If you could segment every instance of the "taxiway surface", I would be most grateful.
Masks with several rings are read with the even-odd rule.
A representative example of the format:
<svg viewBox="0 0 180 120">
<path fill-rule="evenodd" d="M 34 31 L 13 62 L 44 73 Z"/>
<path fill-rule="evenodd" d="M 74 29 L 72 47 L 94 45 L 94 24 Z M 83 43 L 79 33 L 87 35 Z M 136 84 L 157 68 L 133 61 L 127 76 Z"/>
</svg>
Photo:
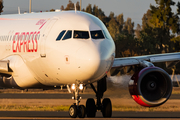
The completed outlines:
<svg viewBox="0 0 180 120">
<path fill-rule="evenodd" d="M 67 111 L 64 112 L 60 111 L 36 111 L 0 111 L 0 120 L 5 120 L 9 119 L 14 120 L 14 119 L 27 120 L 35 119 L 42 120 L 47 119 L 45 120 L 62 119 L 70 119 Z M 112 118 L 106 118 L 109 119 L 120 119 L 125 120 L 123 119 L 144 120 L 164 119 L 168 120 L 175 119 L 180 119 L 180 112 L 127 112 L 113 111 Z M 65 99 L 71 99 L 72 95 L 73 94 L 59 93 L 16 93 L 1 93 L 0 98 L 1 99 L 9 100 L 14 99 L 26 99 L 24 100 L 31 99 L 52 99 L 56 100 Z M 104 119 L 102 116 L 101 112 L 97 112 L 96 118 L 84 118 L 87 119 L 94 119 L 92 120 Z M 86 99 L 90 97 L 95 98 L 95 95 L 93 94 L 82 94 L 80 95 L 84 98 L 82 99 Z M 172 99 L 180 100 L 180 94 L 172 94 L 171 98 L 169 99 L 174 100 Z M 107 94 L 105 97 L 109 97 Z"/>
<path fill-rule="evenodd" d="M 39 111 L 1 111 L 0 114 L 0 118 L 1 120 L 6 119 L 22 119 L 26 120 L 33 119 L 44 119 L 48 120 L 57 119 L 71 119 L 73 118 L 69 118 L 68 112 L 51 112 L 43 111 L 45 112 Z M 134 119 L 134 120 L 138 119 L 145 120 L 164 119 L 168 120 L 175 119 L 180 119 L 180 115 L 179 112 L 122 112 L 114 111 L 112 114 L 112 118 L 105 118 L 108 119 Z M 87 119 L 91 119 L 95 120 L 102 119 L 106 119 L 104 118 L 103 118 L 101 112 L 97 112 L 96 118 L 84 118 Z"/>
</svg>

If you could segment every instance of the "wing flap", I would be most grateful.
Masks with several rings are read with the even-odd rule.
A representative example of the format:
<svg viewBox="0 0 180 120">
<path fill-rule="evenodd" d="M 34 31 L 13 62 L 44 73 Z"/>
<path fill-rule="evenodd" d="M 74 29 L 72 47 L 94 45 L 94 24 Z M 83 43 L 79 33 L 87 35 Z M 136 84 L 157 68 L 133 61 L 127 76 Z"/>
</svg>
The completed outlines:
<svg viewBox="0 0 180 120">
<path fill-rule="evenodd" d="M 172 61 L 176 61 L 180 60 L 180 53 L 178 54 L 171 54 L 167 55 L 169 54 L 165 55 L 155 56 L 150 58 L 150 62 L 154 63 L 157 62 L 163 62 Z"/>
</svg>

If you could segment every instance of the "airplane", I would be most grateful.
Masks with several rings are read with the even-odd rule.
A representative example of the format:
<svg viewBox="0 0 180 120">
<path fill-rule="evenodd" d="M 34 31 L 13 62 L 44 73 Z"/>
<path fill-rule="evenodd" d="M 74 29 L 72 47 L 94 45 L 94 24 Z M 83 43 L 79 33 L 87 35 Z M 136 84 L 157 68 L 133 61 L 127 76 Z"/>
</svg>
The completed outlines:
<svg viewBox="0 0 180 120">
<path fill-rule="evenodd" d="M 136 66 L 136 70 L 129 83 L 129 92 L 133 99 L 139 104 L 146 107 L 155 107 L 161 105 L 167 101 L 171 94 L 172 90 L 172 82 L 167 72 L 160 68 L 153 65 L 153 63 L 160 62 L 166 62 L 167 67 L 170 67 L 176 64 L 180 59 L 180 53 L 171 53 L 119 58 L 115 58 L 115 44 L 106 27 L 100 19 L 88 13 L 77 11 L 57 11 L 53 12 L 32 13 L 26 14 L 0 15 L 0 76 L 0 86 L 6 88 L 31 89 L 35 88 L 44 89 L 60 89 L 60 87 L 65 85 L 69 92 L 73 93 L 74 104 L 71 105 L 69 109 L 69 116 L 73 118 L 80 117 L 78 118 L 91 117 L 95 117 L 98 109 L 102 112 L 103 117 L 112 117 L 112 106 L 111 101 L 108 97 L 103 99 L 103 95 L 107 88 L 106 78 L 110 75 L 117 75 L 120 69 L 127 66 L 129 71 L 133 68 L 130 66 Z M 95 93 L 97 99 L 88 98 L 86 102 L 86 107 L 80 104 L 81 97 L 80 97 L 79 93 L 84 91 L 85 87 L 89 84 Z M 97 86 L 93 85 L 97 82 Z"/>
</svg>

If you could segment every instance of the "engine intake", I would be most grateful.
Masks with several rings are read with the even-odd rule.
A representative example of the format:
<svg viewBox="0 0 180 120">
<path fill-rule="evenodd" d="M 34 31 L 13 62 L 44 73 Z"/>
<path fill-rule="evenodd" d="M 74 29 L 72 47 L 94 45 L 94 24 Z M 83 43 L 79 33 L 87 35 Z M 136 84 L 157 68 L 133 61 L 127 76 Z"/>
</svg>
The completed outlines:
<svg viewBox="0 0 180 120">
<path fill-rule="evenodd" d="M 137 72 L 132 76 L 130 81 L 129 84 L 129 91 L 133 99 L 139 104 L 146 107 L 153 107 L 161 105 L 166 102 L 169 98 L 171 94 L 172 90 L 172 82 L 170 77 L 167 72 L 160 68 L 156 67 L 147 67 Z"/>
</svg>

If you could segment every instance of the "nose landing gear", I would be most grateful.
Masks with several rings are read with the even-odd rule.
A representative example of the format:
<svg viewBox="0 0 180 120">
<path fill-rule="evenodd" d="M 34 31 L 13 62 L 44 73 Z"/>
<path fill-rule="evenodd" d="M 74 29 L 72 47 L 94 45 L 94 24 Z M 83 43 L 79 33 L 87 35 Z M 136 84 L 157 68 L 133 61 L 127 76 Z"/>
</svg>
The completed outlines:
<svg viewBox="0 0 180 120">
<path fill-rule="evenodd" d="M 80 118 L 84 118 L 86 113 L 86 110 L 84 105 L 79 105 L 81 98 L 79 95 L 79 92 L 83 90 L 83 85 L 81 84 L 73 84 L 71 87 L 71 88 L 73 91 L 74 96 L 72 97 L 75 101 L 75 103 L 74 104 L 70 106 L 69 111 L 69 116 L 73 118 L 76 118 L 78 116 Z"/>
<path fill-rule="evenodd" d="M 101 100 L 103 97 L 104 92 L 107 90 L 106 79 L 106 77 L 103 78 L 97 82 L 97 91 L 95 88 L 93 84 L 92 83 L 90 84 L 92 88 L 96 94 L 97 101 L 95 105 L 95 100 L 92 98 L 88 98 L 86 102 L 86 109 L 84 105 L 79 105 L 79 104 L 81 97 L 79 95 L 79 91 L 82 91 L 83 87 L 82 88 L 82 84 L 73 84 L 71 87 L 72 90 L 73 88 L 74 97 L 72 98 L 76 101 L 75 102 L 69 109 L 69 113 L 70 117 L 75 118 L 78 116 L 80 118 L 84 118 L 87 113 L 87 117 L 95 117 L 96 115 L 97 110 L 100 110 L 102 113 L 103 117 L 111 117 L 112 115 L 112 107 L 111 100 L 108 98 L 104 98 L 102 102 L 101 101 Z"/>
</svg>

